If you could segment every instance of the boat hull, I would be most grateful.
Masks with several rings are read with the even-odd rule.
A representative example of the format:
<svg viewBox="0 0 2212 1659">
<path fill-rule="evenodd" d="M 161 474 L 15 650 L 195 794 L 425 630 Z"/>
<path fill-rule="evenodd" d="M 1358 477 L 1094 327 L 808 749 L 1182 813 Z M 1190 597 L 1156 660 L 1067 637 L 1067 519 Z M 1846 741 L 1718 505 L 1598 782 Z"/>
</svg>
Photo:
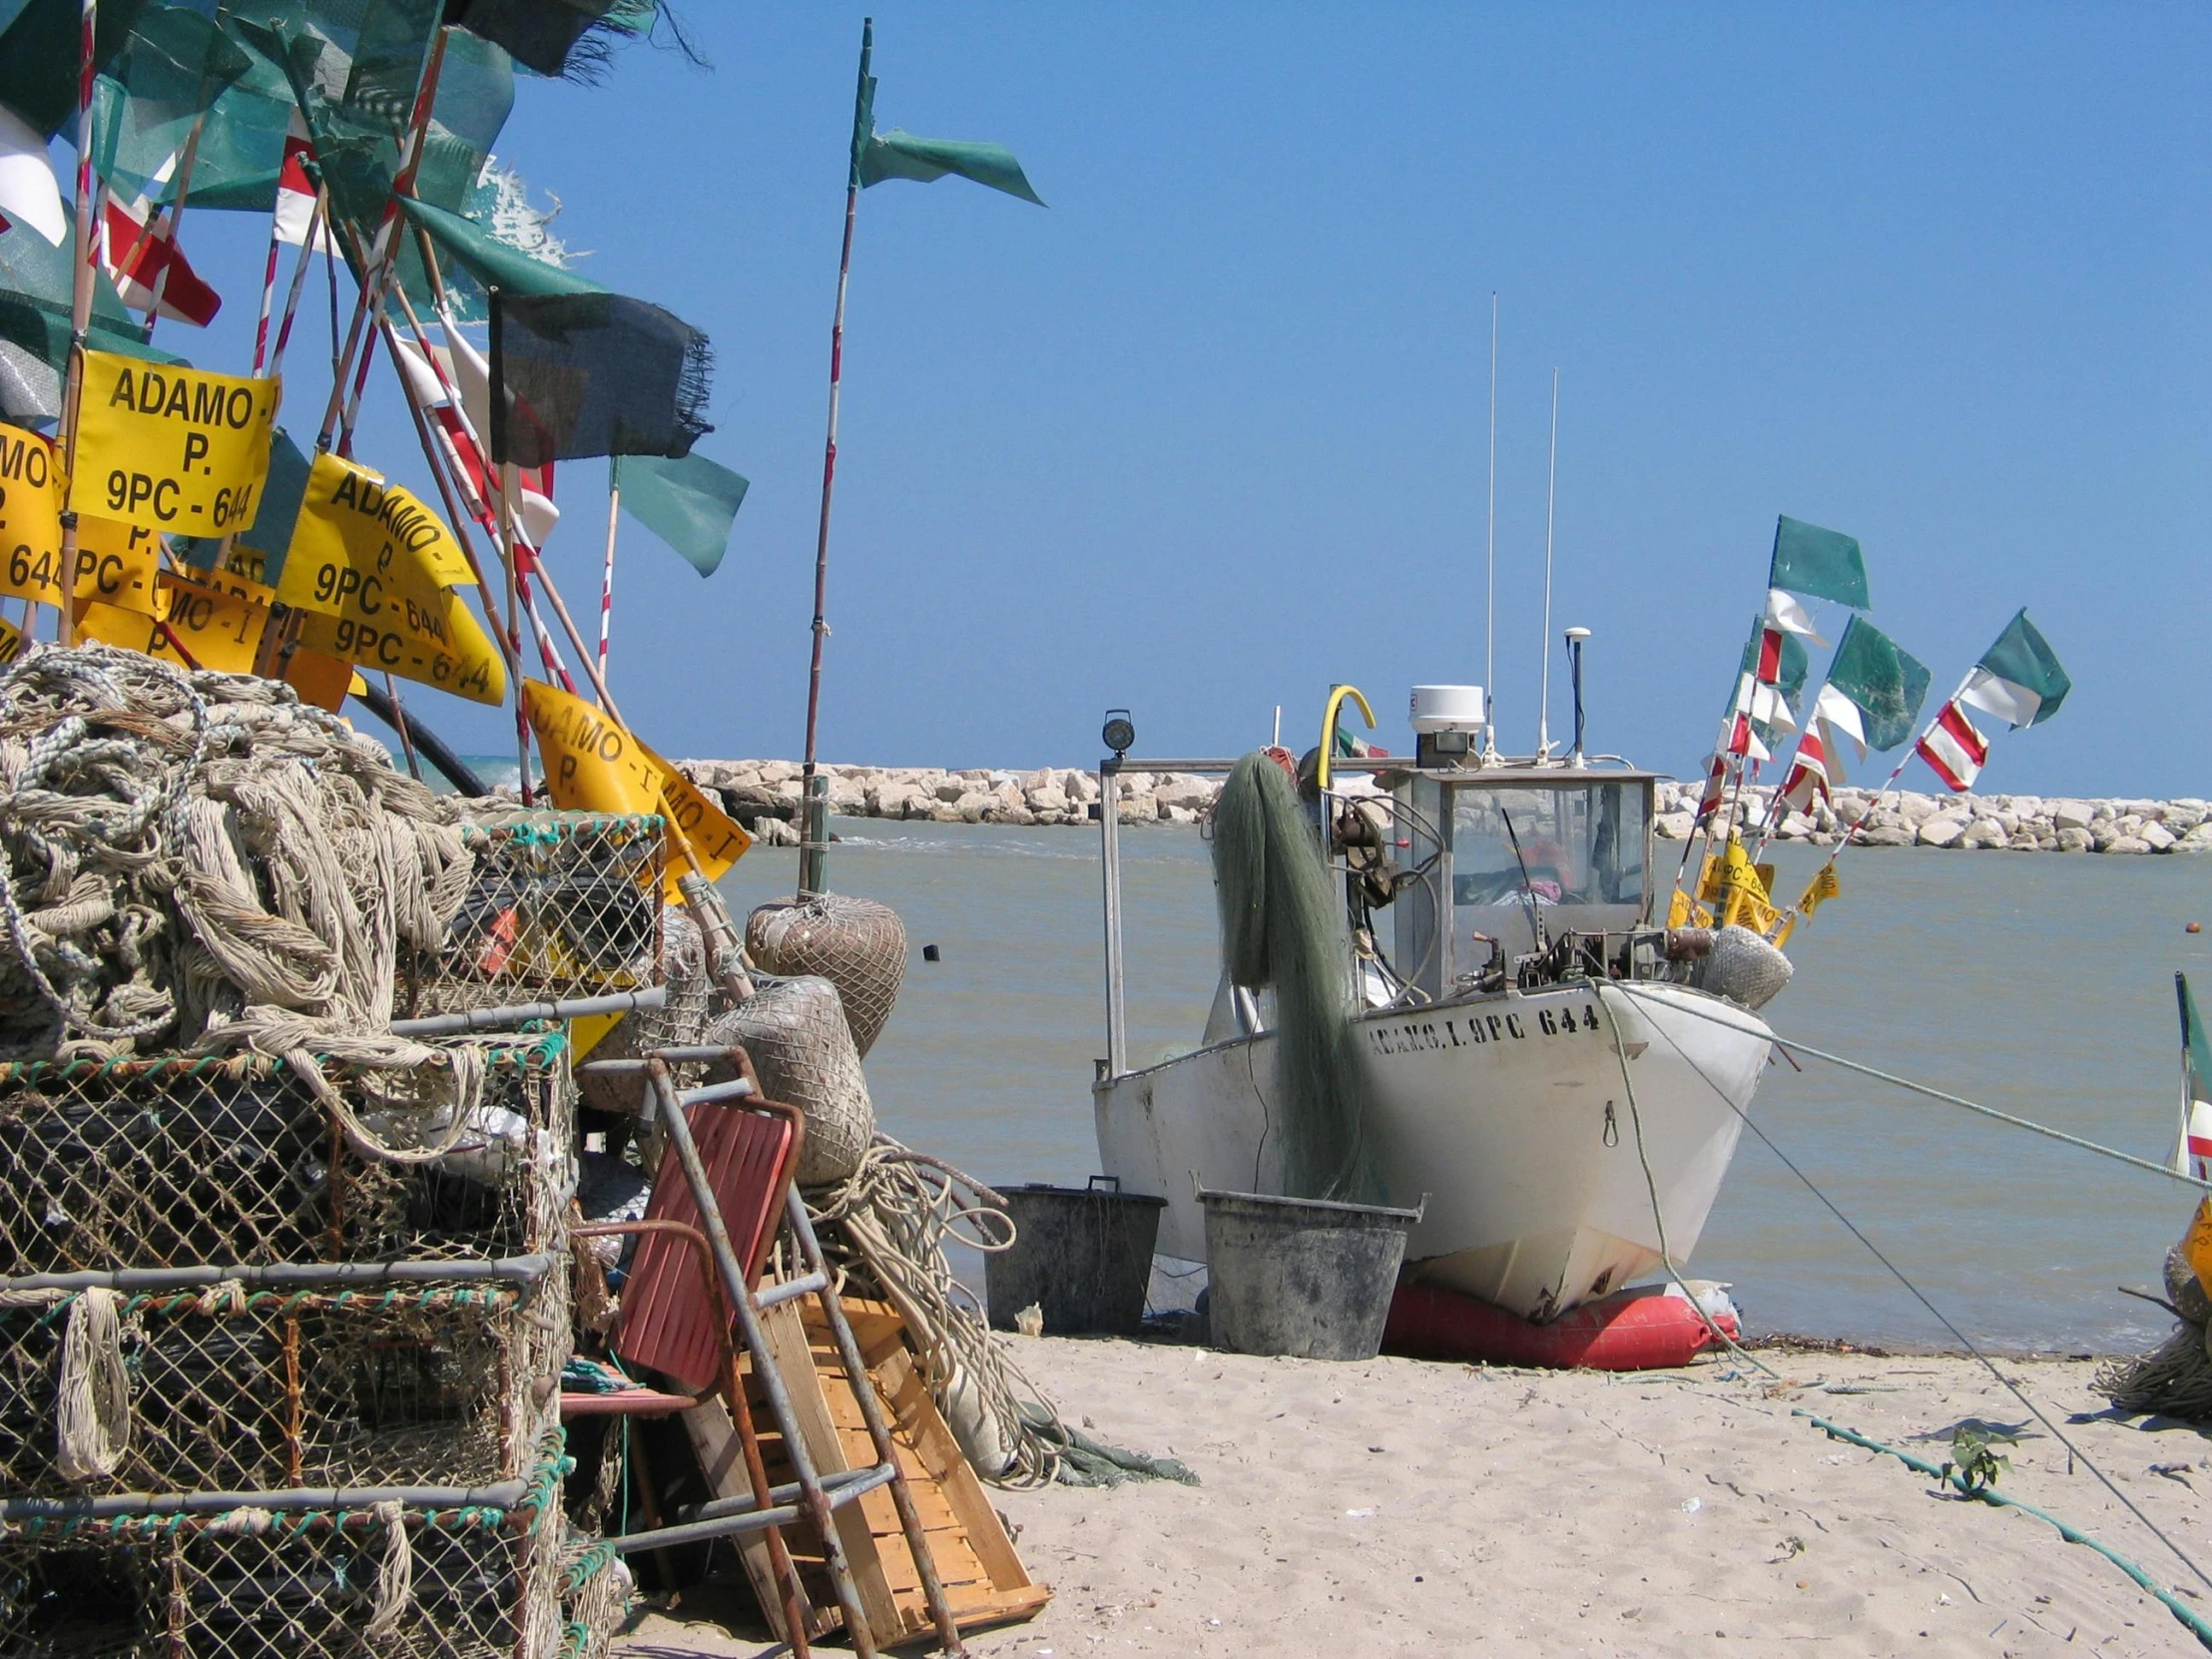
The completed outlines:
<svg viewBox="0 0 2212 1659">
<path fill-rule="evenodd" d="M 1510 991 L 1362 1016 L 1355 1025 L 1369 1061 L 1374 1094 L 1368 1128 L 1390 1205 L 1426 1207 L 1408 1241 L 1406 1278 L 1460 1292 L 1539 1322 L 1662 1265 L 1659 1218 L 1677 1268 L 1695 1247 L 1731 1159 L 1769 1050 L 1772 1034 L 1756 1014 L 1683 986 L 1648 983 L 1631 993 L 1576 983 L 1527 993 Z M 1183 1260 L 1205 1261 L 1204 1218 L 1194 1190 L 1280 1191 L 1282 1138 L 1273 1131 L 1276 1042 L 1267 1034 L 1220 1044 L 1093 1086 L 1101 1164 L 1127 1190 L 1166 1198 L 1158 1249 Z"/>
</svg>

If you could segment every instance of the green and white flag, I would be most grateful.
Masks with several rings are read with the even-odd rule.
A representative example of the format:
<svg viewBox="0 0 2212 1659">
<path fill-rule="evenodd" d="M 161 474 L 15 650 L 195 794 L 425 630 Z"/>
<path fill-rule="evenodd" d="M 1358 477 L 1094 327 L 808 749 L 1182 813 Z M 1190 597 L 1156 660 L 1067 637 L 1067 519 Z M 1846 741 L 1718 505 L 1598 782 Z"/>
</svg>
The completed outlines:
<svg viewBox="0 0 2212 1659">
<path fill-rule="evenodd" d="M 726 554 L 734 519 L 751 485 L 746 478 L 696 452 L 680 458 L 634 455 L 614 456 L 613 482 L 621 492 L 621 505 L 704 576 L 712 576 Z"/>
<path fill-rule="evenodd" d="M 992 143 L 919 138 L 897 129 L 880 136 L 873 131 L 873 101 L 877 78 L 864 71 L 851 151 L 851 182 L 862 189 L 891 179 L 928 183 L 952 174 L 1042 207 L 1046 205 L 1032 188 L 1015 156 L 1003 146 Z"/>
<path fill-rule="evenodd" d="M 2040 723 L 2057 713 L 2070 689 L 2071 682 L 2041 634 L 2029 621 L 2023 607 L 1979 661 L 1956 700 L 2003 719 L 2014 729 Z"/>
<path fill-rule="evenodd" d="M 1861 545 L 1854 537 L 1806 523 L 1784 515 L 1779 517 L 1770 570 L 1769 588 L 1804 596 L 1832 600 L 1859 610 L 1869 609 L 1871 604 Z"/>
<path fill-rule="evenodd" d="M 1858 709 L 1863 720 L 1858 734 L 1869 748 L 1879 751 L 1894 750 L 1911 739 L 1932 678 L 1928 669 L 1875 626 L 1856 616 L 1852 617 L 1831 666 L 1823 701 L 1830 692 L 1839 693 Z M 1827 710 L 1823 716 L 1842 726 Z"/>
</svg>

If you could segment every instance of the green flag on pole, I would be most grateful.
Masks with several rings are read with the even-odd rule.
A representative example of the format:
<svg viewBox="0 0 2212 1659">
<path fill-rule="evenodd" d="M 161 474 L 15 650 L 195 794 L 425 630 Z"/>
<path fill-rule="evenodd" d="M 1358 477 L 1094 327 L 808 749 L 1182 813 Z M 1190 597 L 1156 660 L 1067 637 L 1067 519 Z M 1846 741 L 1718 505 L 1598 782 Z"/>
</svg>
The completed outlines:
<svg viewBox="0 0 2212 1659">
<path fill-rule="evenodd" d="M 1832 600 L 1862 611 L 1871 605 L 1861 545 L 1855 538 L 1783 515 L 1779 517 L 1770 570 L 1769 587 L 1796 594 Z"/>
<path fill-rule="evenodd" d="M 176 162 L 187 146 L 193 129 L 257 62 L 213 21 L 183 6 L 156 6 L 143 15 L 123 50 L 95 82 L 94 168 L 118 198 L 127 203 L 143 195 L 164 201 L 181 183 Z"/>
<path fill-rule="evenodd" d="M 695 452 L 680 458 L 630 455 L 614 456 L 613 483 L 621 491 L 621 506 L 693 566 L 704 577 L 713 575 L 725 556 L 735 517 L 750 487 L 749 479 Z"/>
<path fill-rule="evenodd" d="M 1910 740 L 1930 683 L 1930 671 L 1879 629 L 1856 616 L 1850 620 L 1829 672 L 1829 686 L 1849 699 L 1864 714 L 1864 741 L 1875 751 L 1890 751 Z"/>
<path fill-rule="evenodd" d="M 952 174 L 1042 207 L 1047 206 L 1032 188 L 1015 156 L 1006 148 L 993 143 L 919 138 L 897 129 L 881 136 L 873 132 L 873 101 L 877 78 L 864 75 L 853 136 L 851 165 L 853 181 L 862 189 L 891 179 L 928 183 Z"/>
<path fill-rule="evenodd" d="M 1958 699 L 2003 719 L 2014 729 L 2039 723 L 2057 713 L 2072 685 L 2041 633 L 2031 624 L 2023 607 L 1979 661 Z"/>
</svg>

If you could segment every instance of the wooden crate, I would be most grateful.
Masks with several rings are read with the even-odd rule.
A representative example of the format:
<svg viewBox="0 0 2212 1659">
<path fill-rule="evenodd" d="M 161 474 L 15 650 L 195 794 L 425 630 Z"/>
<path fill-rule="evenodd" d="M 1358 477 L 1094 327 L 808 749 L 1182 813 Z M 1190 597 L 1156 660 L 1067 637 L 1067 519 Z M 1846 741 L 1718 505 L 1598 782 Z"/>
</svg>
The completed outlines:
<svg viewBox="0 0 2212 1659">
<path fill-rule="evenodd" d="M 969 1630 L 1029 1618 L 1046 1605 L 1052 1591 L 1029 1578 L 979 1480 L 927 1392 L 897 1314 L 886 1304 L 847 1298 L 842 1307 L 890 1425 L 902 1473 L 922 1524 L 927 1546 L 958 1628 Z M 809 1451 L 822 1475 L 873 1465 L 875 1459 L 859 1404 L 846 1382 L 827 1322 L 811 1298 L 803 1306 L 786 1303 L 764 1316 L 767 1339 Z M 885 1648 L 932 1635 L 934 1629 L 889 1490 L 879 1488 L 836 1510 L 838 1533 L 875 1641 Z M 720 1496 L 750 1492 L 734 1426 L 723 1404 L 715 1399 L 684 1414 L 704 1469 Z M 810 1637 L 841 1629 L 842 1618 L 823 1560 L 821 1541 L 810 1524 L 785 1530 L 808 1604 Z M 771 1483 L 791 1480 L 790 1463 L 762 1390 L 754 1383 L 748 1390 Z M 743 1546 L 747 1569 L 778 1639 L 788 1639 L 764 1541 L 755 1537 Z"/>
</svg>

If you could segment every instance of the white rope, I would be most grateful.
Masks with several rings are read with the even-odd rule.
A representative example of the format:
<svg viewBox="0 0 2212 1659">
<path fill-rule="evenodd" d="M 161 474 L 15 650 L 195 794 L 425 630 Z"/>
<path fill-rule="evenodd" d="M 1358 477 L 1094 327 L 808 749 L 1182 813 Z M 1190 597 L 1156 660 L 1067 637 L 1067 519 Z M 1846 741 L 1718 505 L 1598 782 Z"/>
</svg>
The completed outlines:
<svg viewBox="0 0 2212 1659">
<path fill-rule="evenodd" d="M 404 1508 L 398 1500 L 384 1500 L 373 1505 L 372 1514 L 385 1530 L 385 1547 L 378 1569 L 370 1613 L 362 1634 L 374 1640 L 394 1634 L 411 1603 L 413 1560 L 404 1520 Z"/>
<path fill-rule="evenodd" d="M 128 1449 L 132 1427 L 128 1381 L 121 1350 L 122 1327 L 116 1291 L 96 1286 L 78 1294 L 66 1316 L 59 1365 L 57 1411 L 57 1469 L 64 1478 L 80 1486 L 113 1475 Z"/>
</svg>

